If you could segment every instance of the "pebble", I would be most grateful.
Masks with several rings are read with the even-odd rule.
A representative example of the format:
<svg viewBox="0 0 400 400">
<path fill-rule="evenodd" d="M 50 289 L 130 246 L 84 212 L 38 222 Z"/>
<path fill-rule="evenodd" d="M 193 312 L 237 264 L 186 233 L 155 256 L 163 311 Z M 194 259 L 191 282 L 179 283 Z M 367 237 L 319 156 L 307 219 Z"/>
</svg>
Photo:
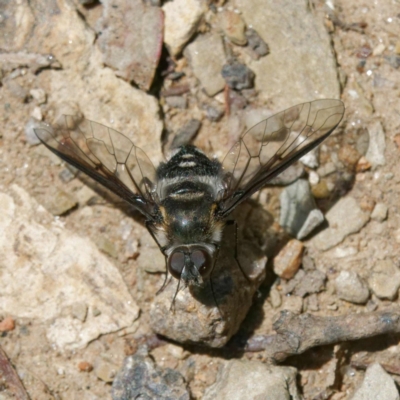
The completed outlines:
<svg viewBox="0 0 400 400">
<path fill-rule="evenodd" d="M 191 119 L 182 127 L 178 131 L 171 144 L 171 149 L 174 149 L 184 145 L 190 144 L 197 134 L 200 129 L 201 125 L 201 121 L 196 119 Z"/>
<path fill-rule="evenodd" d="M 61 181 L 65 183 L 67 183 L 74 179 L 77 174 L 78 170 L 77 169 L 73 167 L 68 165 L 68 167 L 63 169 L 58 175 Z"/>
<path fill-rule="evenodd" d="M 46 103 L 47 97 L 47 96 L 44 90 L 39 88 L 37 89 L 31 89 L 29 92 L 32 97 L 36 100 L 37 104 L 42 104 Z"/>
<path fill-rule="evenodd" d="M 281 367 L 268 365 L 259 361 L 237 360 L 230 360 L 225 363 L 218 374 L 216 381 L 212 386 L 207 389 L 203 396 L 203 400 L 241 400 L 246 399 L 251 400 L 272 398 L 275 399 L 287 399 L 300 400 L 301 398 L 296 385 L 296 380 L 297 370 L 292 367 Z"/>
<path fill-rule="evenodd" d="M 118 373 L 113 383 L 111 392 L 113 400 L 148 399 L 171 400 L 171 399 L 188 400 L 190 399 L 189 391 L 183 377 L 178 371 L 168 368 L 161 368 L 156 365 L 153 360 L 149 357 L 144 349 L 140 349 L 135 355 L 127 357 L 122 368 Z"/>
<path fill-rule="evenodd" d="M 15 321 L 12 317 L 8 316 L 9 317 L 5 317 L 0 323 L 0 332 L 6 332 L 11 331 L 15 329 Z"/>
<path fill-rule="evenodd" d="M 255 59 L 257 59 L 266 55 L 270 52 L 269 46 L 254 29 L 250 28 L 245 32 L 245 33 L 247 40 L 248 47 L 251 49 Z"/>
<path fill-rule="evenodd" d="M 220 72 L 226 61 L 222 39 L 218 34 L 208 34 L 199 36 L 196 40 L 188 45 L 184 52 L 185 57 L 187 58 L 194 74 L 200 82 L 200 84 L 204 89 L 208 96 L 213 96 L 225 88 L 225 81 Z"/>
<path fill-rule="evenodd" d="M 370 214 L 362 210 L 356 200 L 351 197 L 346 197 L 341 199 L 326 213 L 325 217 L 329 224 L 329 227 L 316 235 L 311 242 L 318 250 L 324 251 L 329 249 L 340 243 L 349 235 L 360 231 L 365 225 L 368 222 Z"/>
<path fill-rule="evenodd" d="M 72 316 L 82 322 L 83 322 L 86 320 L 88 309 L 88 305 L 83 302 L 77 302 L 73 304 L 71 308 L 71 312 Z"/>
<path fill-rule="evenodd" d="M 235 112 L 239 110 L 241 110 L 245 108 L 247 104 L 247 102 L 246 98 L 239 93 L 233 90 L 229 90 L 228 93 L 228 99 L 230 110 L 231 112 Z"/>
<path fill-rule="evenodd" d="M 30 115 L 33 119 L 34 118 L 39 121 L 42 121 L 43 117 L 41 108 L 37 106 L 35 106 Z"/>
<path fill-rule="evenodd" d="M 303 239 L 305 238 L 312 233 L 313 230 L 324 222 L 325 218 L 322 212 L 318 209 L 315 209 L 311 210 L 306 219 L 303 225 L 299 231 L 298 232 L 296 237 L 299 239 Z"/>
<path fill-rule="evenodd" d="M 395 382 L 391 376 L 382 368 L 380 364 L 374 363 L 367 368 L 362 384 L 350 400 L 398 400 L 400 399 L 398 390 Z"/>
<path fill-rule="evenodd" d="M 228 39 L 233 43 L 240 46 L 243 46 L 247 44 L 247 39 L 245 33 L 245 24 L 242 18 L 239 13 L 226 9 L 224 9 L 219 15 L 219 24 L 223 32 Z"/>
<path fill-rule="evenodd" d="M 80 363 L 79 361 L 78 367 L 79 371 L 84 372 L 91 372 L 93 369 L 93 365 L 90 363 L 86 361 L 81 361 Z"/>
<path fill-rule="evenodd" d="M 368 127 L 369 137 L 370 137 L 368 150 L 365 156 L 370 163 L 373 169 L 379 166 L 383 166 L 386 162 L 385 155 L 386 145 L 385 138 L 385 134 L 382 126 L 379 121 L 375 121 Z"/>
<path fill-rule="evenodd" d="M 254 72 L 249 69 L 246 65 L 234 60 L 224 65 L 221 71 L 222 76 L 226 82 L 229 87 L 236 90 L 240 90 L 253 87 L 254 77 L 255 77 Z"/>
<path fill-rule="evenodd" d="M 311 186 L 314 186 L 318 184 L 320 180 L 320 178 L 317 172 L 313 171 L 310 171 L 309 174 L 309 179 L 308 179 Z"/>
<path fill-rule="evenodd" d="M 294 289 L 293 294 L 300 297 L 304 297 L 308 294 L 318 293 L 325 288 L 326 277 L 325 273 L 319 270 L 315 269 L 316 270 L 310 271 L 305 273 L 305 275 L 296 286 Z"/>
<path fill-rule="evenodd" d="M 371 215 L 371 219 L 376 220 L 374 221 L 382 222 L 387 218 L 388 214 L 388 208 L 386 204 L 382 203 L 377 203 L 374 208 Z"/>
<path fill-rule="evenodd" d="M 182 96 L 169 96 L 165 98 L 166 103 L 169 107 L 174 108 L 182 109 L 186 109 L 188 104 L 186 98 Z"/>
<path fill-rule="evenodd" d="M 364 304 L 368 301 L 369 295 L 369 290 L 367 286 L 361 279 L 356 272 L 352 271 L 341 271 L 339 275 L 335 281 L 336 291 L 339 298 L 348 302 L 358 304 Z"/>
<path fill-rule="evenodd" d="M 160 7 L 153 7 L 145 5 L 141 0 L 131 0 L 127 2 L 120 0 L 102 0 L 102 7 L 103 13 L 96 25 L 97 30 L 102 33 L 98 36 L 97 43 L 103 55 L 104 64 L 116 70 L 116 74 L 129 82 L 134 81 L 142 90 L 146 91 L 150 89 L 161 54 L 164 34 L 164 14 Z"/>
<path fill-rule="evenodd" d="M 336 167 L 334 163 L 333 162 L 329 162 L 318 168 L 317 172 L 321 177 L 325 177 L 335 172 L 336 171 Z"/>
<path fill-rule="evenodd" d="M 198 24 L 206 9 L 205 3 L 197 0 L 173 0 L 165 3 L 162 8 L 163 9 L 165 18 L 164 23 L 164 41 L 168 48 L 171 55 L 174 56 L 178 55 L 182 50 L 184 46 L 191 38 L 196 31 Z"/>
<path fill-rule="evenodd" d="M 94 367 L 94 371 L 97 377 L 98 378 L 103 381 L 107 383 L 109 383 L 113 382 L 118 370 L 116 365 L 114 365 L 114 364 L 104 360 L 100 360 Z"/>
<path fill-rule="evenodd" d="M 280 292 L 274 287 L 270 290 L 269 295 L 269 299 L 271 304 L 273 308 L 278 308 L 281 306 L 282 302 L 282 298 Z"/>
<path fill-rule="evenodd" d="M 44 127 L 44 123 L 33 117 L 30 117 L 28 121 L 25 125 L 25 135 L 27 142 L 31 145 L 36 145 L 40 143 L 41 143 L 39 139 L 36 135 L 34 131 L 36 129 Z"/>
<path fill-rule="evenodd" d="M 310 151 L 298 160 L 306 166 L 313 169 L 316 168 L 318 168 L 319 164 L 318 155 L 318 148 L 317 148 Z"/>
<path fill-rule="evenodd" d="M 392 261 L 387 259 L 388 260 L 381 260 L 377 261 L 368 280 L 368 284 L 370 288 L 376 296 L 380 299 L 385 299 L 392 300 L 396 298 L 400 285 L 400 270 Z"/>
<path fill-rule="evenodd" d="M 95 241 L 97 247 L 103 252 L 113 258 L 116 259 L 118 258 L 118 252 L 114 243 L 106 238 L 105 236 L 101 235 L 100 234 Z"/>
<path fill-rule="evenodd" d="M 280 218 L 280 225 L 298 239 L 302 239 L 312 232 L 315 228 L 323 222 L 324 217 L 320 210 L 316 209 L 315 201 L 311 193 L 310 186 L 307 180 L 303 179 L 299 179 L 285 188 L 282 192 L 280 196 L 281 211 Z"/>
<path fill-rule="evenodd" d="M 400 66 L 400 56 L 398 55 L 388 55 L 390 56 L 386 56 L 385 59 L 393 68 L 398 69 Z"/>
<path fill-rule="evenodd" d="M 276 275 L 284 279 L 291 279 L 295 275 L 299 268 L 301 264 L 301 260 L 302 254 L 304 247 L 303 243 L 295 239 L 292 239 L 287 243 L 273 260 L 273 269 Z"/>
<path fill-rule="evenodd" d="M 329 197 L 331 194 L 326 180 L 324 179 L 323 179 L 311 188 L 312 194 L 316 199 L 323 199 Z"/>
<path fill-rule="evenodd" d="M 357 165 L 356 166 L 356 173 L 368 171 L 372 166 L 370 162 L 368 161 L 366 157 L 362 156 L 358 161 Z"/>
<path fill-rule="evenodd" d="M 55 188 L 52 194 L 46 197 L 43 203 L 44 207 L 52 214 L 56 216 L 59 216 L 64 214 L 72 209 L 77 206 L 77 202 L 75 198 L 74 198 L 69 194 L 59 189 Z"/>
<path fill-rule="evenodd" d="M 208 120 L 215 122 L 219 121 L 223 116 L 224 115 L 224 111 L 222 108 L 218 108 L 213 106 L 206 105 L 204 108 L 206 112 L 206 116 Z"/>
</svg>

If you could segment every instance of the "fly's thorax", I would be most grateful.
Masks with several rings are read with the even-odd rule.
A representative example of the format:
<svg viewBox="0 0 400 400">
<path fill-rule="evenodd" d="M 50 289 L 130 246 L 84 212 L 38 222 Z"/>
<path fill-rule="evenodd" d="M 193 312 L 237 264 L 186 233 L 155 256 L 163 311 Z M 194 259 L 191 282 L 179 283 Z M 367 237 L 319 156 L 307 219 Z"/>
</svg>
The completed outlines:
<svg viewBox="0 0 400 400">
<path fill-rule="evenodd" d="M 205 242 L 213 242 L 216 200 L 222 186 L 221 173 L 221 164 L 215 160 L 211 160 L 199 150 L 193 146 L 184 146 L 179 148 L 176 154 L 167 162 L 160 165 L 157 171 L 158 179 L 157 190 L 164 217 L 164 225 L 171 243 L 175 245 Z"/>
</svg>

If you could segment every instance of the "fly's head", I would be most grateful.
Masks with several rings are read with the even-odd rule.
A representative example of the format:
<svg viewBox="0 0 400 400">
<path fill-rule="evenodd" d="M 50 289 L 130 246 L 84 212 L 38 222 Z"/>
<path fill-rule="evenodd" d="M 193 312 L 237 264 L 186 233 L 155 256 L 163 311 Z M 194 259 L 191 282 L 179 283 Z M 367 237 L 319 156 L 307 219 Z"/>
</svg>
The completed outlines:
<svg viewBox="0 0 400 400">
<path fill-rule="evenodd" d="M 167 264 L 168 272 L 175 278 L 183 281 L 187 285 L 201 286 L 209 277 L 213 269 L 216 255 L 217 246 L 203 243 L 202 244 L 182 245 L 178 245 L 172 248 L 167 257 Z"/>
</svg>

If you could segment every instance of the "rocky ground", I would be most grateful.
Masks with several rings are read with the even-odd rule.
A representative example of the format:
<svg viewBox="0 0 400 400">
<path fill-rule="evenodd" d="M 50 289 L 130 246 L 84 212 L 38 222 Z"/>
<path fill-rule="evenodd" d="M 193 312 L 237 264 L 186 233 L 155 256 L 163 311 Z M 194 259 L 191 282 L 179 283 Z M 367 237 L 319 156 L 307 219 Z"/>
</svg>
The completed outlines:
<svg viewBox="0 0 400 400">
<path fill-rule="evenodd" d="M 400 2 L 356 0 L 347 1 L 197 0 L 105 0 L 101 2 L 82 0 L 0 2 L 0 357 L 0 399 L 128 399 L 132 398 L 183 399 L 399 399 L 400 352 L 397 322 L 400 279 L 400 219 L 398 200 L 400 193 Z M 327 141 L 240 208 L 235 214 L 239 227 L 239 257 L 250 279 L 246 280 L 235 266 L 232 231 L 227 230 L 214 294 L 202 298 L 184 289 L 178 294 L 175 310 L 168 310 L 176 286 L 172 281 L 164 292 L 156 295 L 164 280 L 164 260 L 138 214 L 41 146 L 33 131 L 45 122 L 54 123 L 61 114 L 74 114 L 109 126 L 127 135 L 157 165 L 171 149 L 189 141 L 221 160 L 242 132 L 271 115 L 295 104 L 322 98 L 341 98 L 347 108 L 341 125 Z M 222 307 L 215 307 L 215 296 Z"/>
</svg>

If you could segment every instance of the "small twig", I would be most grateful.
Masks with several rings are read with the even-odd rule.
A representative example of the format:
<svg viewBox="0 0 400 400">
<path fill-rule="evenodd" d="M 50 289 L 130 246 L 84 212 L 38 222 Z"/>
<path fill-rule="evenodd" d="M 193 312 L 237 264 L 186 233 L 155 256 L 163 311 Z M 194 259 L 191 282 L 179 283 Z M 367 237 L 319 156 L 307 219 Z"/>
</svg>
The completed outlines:
<svg viewBox="0 0 400 400">
<path fill-rule="evenodd" d="M 12 366 L 5 352 L 4 352 L 0 346 L 0 381 L 2 381 L 7 385 L 7 389 L 14 395 L 15 399 L 22 400 L 29 400 L 29 397 L 23 385 L 16 372 Z"/>
<path fill-rule="evenodd" d="M 285 310 L 280 315 L 273 325 L 276 335 L 254 337 L 249 340 L 246 346 L 246 351 L 264 351 L 267 358 L 276 361 L 282 361 L 292 355 L 300 354 L 313 347 L 366 338 L 383 334 L 396 333 L 400 333 L 400 310 L 391 310 L 357 314 L 352 314 L 334 317 L 320 317 L 309 314 L 297 315 Z"/>
</svg>

